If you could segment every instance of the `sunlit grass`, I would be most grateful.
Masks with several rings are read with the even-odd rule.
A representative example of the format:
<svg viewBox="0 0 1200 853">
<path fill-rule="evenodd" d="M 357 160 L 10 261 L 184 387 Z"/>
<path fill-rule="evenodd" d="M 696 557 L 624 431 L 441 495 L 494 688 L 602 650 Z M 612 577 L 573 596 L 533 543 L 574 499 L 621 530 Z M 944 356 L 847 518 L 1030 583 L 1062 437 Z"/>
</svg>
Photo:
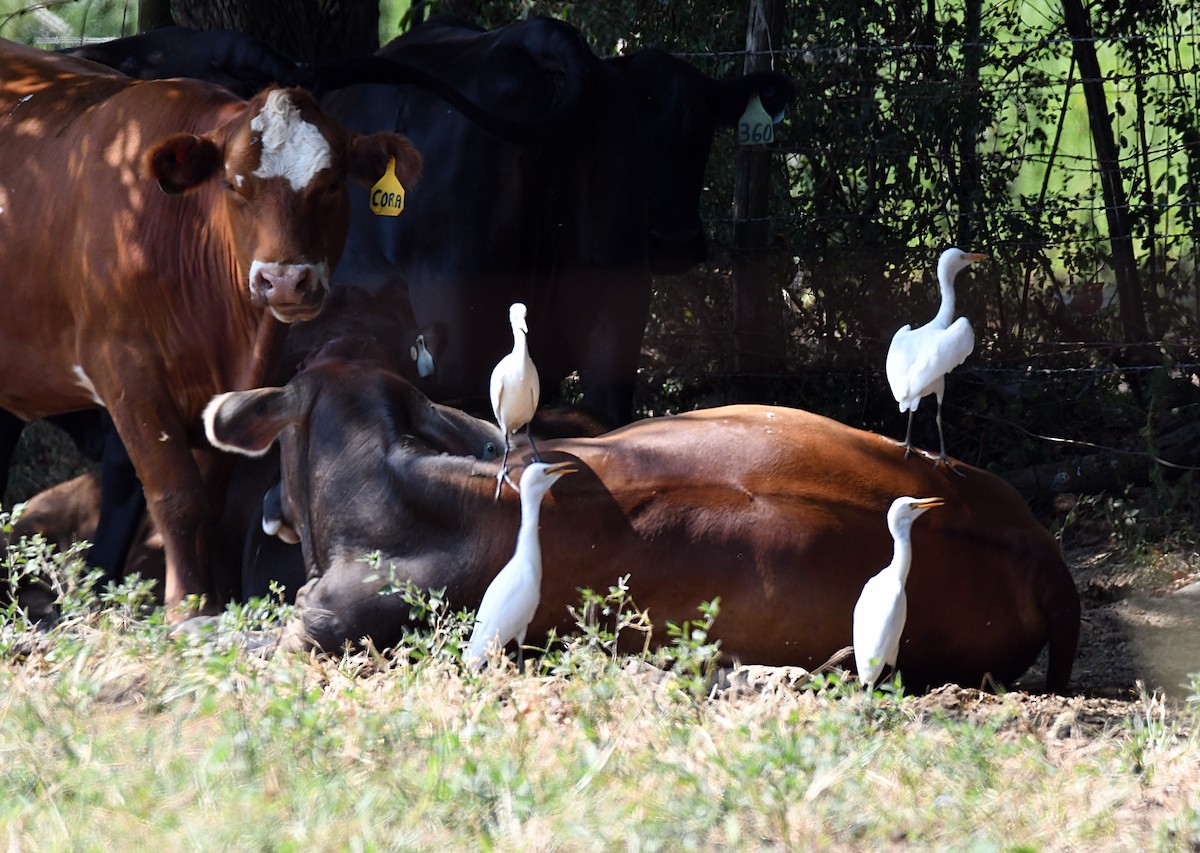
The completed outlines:
<svg viewBox="0 0 1200 853">
<path fill-rule="evenodd" d="M 671 672 L 614 652 L 612 616 L 622 612 L 621 631 L 639 631 L 636 610 L 621 588 L 583 599 L 580 633 L 520 672 L 505 658 L 475 676 L 460 666 L 460 649 L 470 620 L 405 587 L 424 624 L 395 652 L 322 657 L 293 654 L 264 659 L 239 644 L 246 632 L 287 612 L 268 601 L 229 611 L 213 632 L 173 636 L 137 585 L 109 591 L 107 608 L 97 608 L 84 579 L 67 566 L 58 588 L 64 611 L 57 627 L 39 632 L 11 607 L 0 620 L 0 834 L 13 850 L 161 849 L 288 850 L 482 849 L 517 850 L 882 849 L 900 847 L 956 849 L 1177 849 L 1200 841 L 1197 703 L 1171 709 L 1152 693 L 1103 724 L 1069 710 L 1044 720 L 1012 695 L 984 698 L 970 715 L 894 689 L 869 696 L 837 669 L 794 686 L 780 677 L 755 690 L 714 692 L 686 675 L 705 672 L 713 656 L 702 632 L 682 631 Z"/>
</svg>

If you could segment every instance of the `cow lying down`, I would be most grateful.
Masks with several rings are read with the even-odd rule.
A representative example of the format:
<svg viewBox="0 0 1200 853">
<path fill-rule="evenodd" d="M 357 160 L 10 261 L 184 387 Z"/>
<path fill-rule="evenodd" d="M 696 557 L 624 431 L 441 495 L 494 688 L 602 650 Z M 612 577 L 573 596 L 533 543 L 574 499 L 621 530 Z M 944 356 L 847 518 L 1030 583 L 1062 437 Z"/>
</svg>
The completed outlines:
<svg viewBox="0 0 1200 853">
<path fill-rule="evenodd" d="M 1080 609 L 1077 591 L 1052 537 L 1034 520 L 1018 493 L 992 474 L 960 465 L 964 478 L 935 467 L 889 440 L 801 410 L 743 405 L 644 420 L 597 438 L 560 439 L 539 445 L 545 461 L 575 460 L 580 472 L 558 483 L 543 503 L 541 533 L 544 570 L 541 604 L 529 629 L 530 642 L 573 628 L 566 606 L 579 602 L 579 588 L 605 589 L 626 574 L 633 599 L 654 621 L 656 642 L 665 642 L 664 623 L 694 618 L 701 601 L 721 598 L 714 632 L 728 658 L 750 663 L 814 667 L 851 642 L 852 610 L 866 580 L 890 561 L 892 545 L 884 514 L 898 495 L 941 496 L 947 503 L 913 530 L 914 563 L 908 583 L 909 611 L 898 663 L 908 685 L 918 687 L 952 681 L 976 686 L 988 674 L 1002 683 L 1020 675 L 1049 642 L 1048 690 L 1065 690 L 1078 641 Z M 390 375 L 388 400 L 379 397 L 380 369 L 337 359 L 314 363 L 284 386 L 216 396 L 204 415 L 210 441 L 227 450 L 256 455 L 280 440 L 282 465 L 282 512 L 299 536 L 311 579 L 299 594 L 302 617 L 285 632 L 284 646 L 335 649 L 369 635 L 378 646 L 394 644 L 410 608 L 399 597 L 377 594 L 385 580 L 361 558 L 378 550 L 397 579 L 446 590 L 451 605 L 474 608 L 513 550 L 519 523 L 519 498 L 508 488 L 495 500 L 497 462 L 437 453 L 410 433 L 397 433 L 398 411 L 416 424 L 432 411 L 424 398 L 398 376 Z M 441 425 L 487 434 L 463 421 Z M 518 446 L 514 479 L 524 461 Z"/>
</svg>

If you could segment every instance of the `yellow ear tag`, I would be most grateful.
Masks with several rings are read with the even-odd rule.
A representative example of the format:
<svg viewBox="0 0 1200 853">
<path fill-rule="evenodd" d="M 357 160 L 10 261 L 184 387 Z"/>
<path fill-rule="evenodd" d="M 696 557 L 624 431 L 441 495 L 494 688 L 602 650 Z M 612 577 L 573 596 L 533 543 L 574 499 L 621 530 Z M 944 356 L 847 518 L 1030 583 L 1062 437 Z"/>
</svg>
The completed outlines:
<svg viewBox="0 0 1200 853">
<path fill-rule="evenodd" d="M 773 142 L 773 121 L 762 105 L 759 95 L 755 93 L 749 100 L 746 108 L 738 123 L 738 142 L 742 145 L 768 144 Z"/>
<path fill-rule="evenodd" d="M 395 172 L 396 159 L 390 158 L 383 177 L 372 187 L 370 195 L 370 208 L 373 213 L 382 216 L 398 216 L 404 208 L 405 196 L 405 191 Z"/>
</svg>

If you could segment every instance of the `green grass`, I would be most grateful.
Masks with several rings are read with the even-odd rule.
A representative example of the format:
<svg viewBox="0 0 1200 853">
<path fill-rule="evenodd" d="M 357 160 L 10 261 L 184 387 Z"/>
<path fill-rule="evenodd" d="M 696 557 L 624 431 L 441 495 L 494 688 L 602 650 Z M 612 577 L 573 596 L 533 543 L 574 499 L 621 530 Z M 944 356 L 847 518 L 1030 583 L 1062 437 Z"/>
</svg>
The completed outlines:
<svg viewBox="0 0 1200 853">
<path fill-rule="evenodd" d="M 762 690 L 711 694 L 702 685 L 715 651 L 705 638 L 706 615 L 678 635 L 670 674 L 612 651 L 612 631 L 600 617 L 626 613 L 620 631 L 638 631 L 639 619 L 619 587 L 580 605 L 581 634 L 518 672 L 505 660 L 477 675 L 463 671 L 459 656 L 467 621 L 440 602 L 403 589 L 428 624 L 394 653 L 260 658 L 233 641 L 262 620 L 286 618 L 286 610 L 263 602 L 228 612 L 212 634 L 173 636 L 138 585 L 109 591 L 101 609 L 77 570 L 59 560 L 57 588 L 64 615 L 56 628 L 39 633 L 12 607 L 0 619 L 0 836 L 14 850 L 472 850 L 953 849 L 957 850 L 1186 849 L 1200 841 L 1200 776 L 1196 702 L 1172 709 L 1152 694 L 1099 722 L 1060 698 L 1051 717 L 1028 697 L 961 693 L 976 704 L 970 711 L 892 690 L 869 697 L 837 670 L 794 688 L 777 679 Z"/>
</svg>

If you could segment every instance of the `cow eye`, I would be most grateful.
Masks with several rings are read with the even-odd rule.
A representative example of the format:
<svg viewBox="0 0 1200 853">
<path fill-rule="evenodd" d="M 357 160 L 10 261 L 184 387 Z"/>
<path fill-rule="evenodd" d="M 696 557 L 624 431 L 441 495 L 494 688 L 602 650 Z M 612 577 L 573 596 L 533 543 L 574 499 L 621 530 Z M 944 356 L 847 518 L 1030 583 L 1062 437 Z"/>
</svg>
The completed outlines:
<svg viewBox="0 0 1200 853">
<path fill-rule="evenodd" d="M 499 455 L 499 451 L 495 443 L 490 441 L 485 444 L 482 457 L 484 461 L 489 461 L 498 457 Z"/>
</svg>

